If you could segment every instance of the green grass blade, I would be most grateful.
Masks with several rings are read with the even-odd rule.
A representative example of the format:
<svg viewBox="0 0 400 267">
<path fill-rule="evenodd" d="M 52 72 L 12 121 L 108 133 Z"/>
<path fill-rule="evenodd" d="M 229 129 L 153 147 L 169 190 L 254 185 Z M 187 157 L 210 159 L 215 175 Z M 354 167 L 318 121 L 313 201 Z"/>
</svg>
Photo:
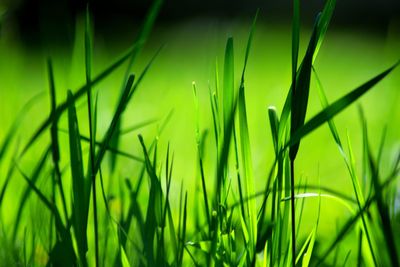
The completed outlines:
<svg viewBox="0 0 400 267">
<path fill-rule="evenodd" d="M 275 107 L 272 106 L 268 108 L 268 113 L 271 131 L 273 142 L 275 153 L 277 155 L 279 150 L 278 143 L 279 125 L 279 121 L 277 113 Z"/>
<path fill-rule="evenodd" d="M 73 206 L 73 224 L 75 232 L 75 236 L 77 243 L 79 257 L 81 264 L 87 265 L 86 260 L 86 254 L 88 249 L 87 234 L 87 230 L 89 206 L 90 199 L 88 187 L 90 188 L 89 182 L 84 175 L 82 153 L 79 130 L 73 95 L 71 91 L 68 91 L 68 96 L 67 98 L 69 102 L 68 114 L 69 136 L 70 159 L 71 173 L 72 177 L 73 201 L 72 208 Z"/>
<path fill-rule="evenodd" d="M 50 127 L 51 139 L 52 158 L 54 166 L 55 182 L 59 187 L 63 209 L 66 220 L 68 220 L 68 216 L 67 207 L 64 190 L 62 180 L 60 168 L 60 151 L 58 135 L 58 130 L 57 132 L 58 124 L 58 120 L 54 120 Z M 51 113 L 50 117 L 55 112 L 56 108 L 56 94 L 54 76 L 53 68 L 52 63 L 50 59 L 48 59 L 48 64 L 49 86 L 50 91 Z"/>
<path fill-rule="evenodd" d="M 319 32 L 319 36 L 315 50 L 315 52 L 313 58 L 313 62 L 314 62 L 317 55 L 324 39 L 326 32 L 332 17 L 336 4 L 336 0 L 327 0 L 325 4 L 324 8 L 321 14 L 321 17 L 318 24 Z"/>
<path fill-rule="evenodd" d="M 43 97 L 43 93 L 38 93 L 38 94 L 34 96 L 26 102 L 18 113 L 13 122 L 4 139 L 1 145 L 0 146 L 0 162 L 1 162 L 12 140 L 16 135 L 16 133 L 25 115 L 29 113 L 29 111 L 32 107 L 38 100 L 42 95 Z"/>
<path fill-rule="evenodd" d="M 238 114 L 240 134 L 240 144 L 243 173 L 243 178 L 246 196 L 254 195 L 254 181 L 252 163 L 252 158 L 250 146 L 250 141 L 247 118 L 245 94 L 245 72 L 250 51 L 256 23 L 258 12 L 256 13 L 250 32 L 246 49 L 246 52 L 238 98 Z M 249 233 L 249 238 L 247 248 L 250 258 L 250 262 L 253 262 L 255 255 L 255 250 L 257 239 L 257 216 L 256 212 L 255 201 L 248 201 L 246 204 L 247 216 L 244 218 L 246 223 L 247 229 Z"/>
<path fill-rule="evenodd" d="M 293 0 L 293 7 L 292 28 L 292 84 L 293 88 L 296 88 L 296 81 L 297 72 L 298 58 L 299 48 L 300 26 L 300 1 L 298 0 Z"/>
<path fill-rule="evenodd" d="M 233 38 L 228 38 L 226 45 L 225 53 L 224 66 L 223 94 L 222 104 L 223 108 L 224 128 L 226 131 L 227 127 L 229 118 L 233 107 L 234 91 L 234 61 L 233 42 Z"/>
<path fill-rule="evenodd" d="M 392 70 L 398 66 L 399 62 L 373 78 L 352 91 L 328 106 L 316 115 L 301 127 L 295 132 L 291 136 L 290 140 L 286 143 L 285 147 L 293 146 L 298 143 L 301 139 L 314 130 L 323 124 L 331 119 L 339 113 L 349 106 L 372 88 L 379 82 L 389 74 Z"/>
<path fill-rule="evenodd" d="M 150 194 L 149 192 L 147 211 L 144 228 L 145 237 L 143 241 L 144 243 L 144 249 L 148 263 L 151 267 L 154 262 L 156 253 L 154 251 L 154 236 L 156 232 L 157 226 L 159 226 L 162 219 L 162 190 L 161 185 L 156 173 L 155 166 L 151 162 L 142 136 L 140 134 L 138 137 L 144 153 L 145 159 L 146 169 L 148 174 L 150 178 Z"/>
<path fill-rule="evenodd" d="M 305 118 L 307 109 L 311 75 L 312 61 L 319 36 L 318 35 L 318 25 L 320 17 L 317 17 L 317 21 L 315 24 L 313 32 L 305 55 L 299 70 L 298 79 L 296 80 L 295 87 L 292 87 L 291 116 L 291 136 L 301 127 L 304 125 Z M 294 160 L 297 154 L 299 147 L 299 143 L 295 143 L 290 148 L 289 155 L 291 160 Z"/>
</svg>

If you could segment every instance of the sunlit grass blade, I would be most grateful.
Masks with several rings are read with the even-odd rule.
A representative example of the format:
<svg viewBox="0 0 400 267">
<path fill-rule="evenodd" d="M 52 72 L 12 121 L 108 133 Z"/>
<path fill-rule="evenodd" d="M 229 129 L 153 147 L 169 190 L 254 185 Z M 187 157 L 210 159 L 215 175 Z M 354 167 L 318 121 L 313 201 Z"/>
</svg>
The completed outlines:
<svg viewBox="0 0 400 267">
<path fill-rule="evenodd" d="M 239 89 L 238 102 L 238 114 L 240 134 L 240 145 L 243 176 L 244 185 L 246 196 L 254 194 L 254 188 L 252 160 L 250 145 L 250 139 L 247 118 L 245 94 L 245 72 L 253 38 L 258 12 L 257 12 L 252 25 L 249 36 L 246 49 L 245 59 L 243 67 L 241 81 Z M 254 261 L 257 238 L 257 217 L 255 203 L 254 201 L 248 201 L 246 204 L 247 216 L 244 218 L 246 223 L 247 229 L 249 233 L 249 240 L 246 240 L 247 244 L 247 248 L 249 255 L 250 262 Z"/>
<path fill-rule="evenodd" d="M 290 139 L 286 144 L 285 147 L 289 147 L 299 142 L 301 139 L 332 118 L 349 106 L 372 88 L 379 82 L 384 78 L 394 69 L 398 66 L 399 62 L 360 86 L 336 101 L 324 109 L 312 118 L 301 127 L 295 132 L 293 134 Z"/>
<path fill-rule="evenodd" d="M 365 202 L 364 198 L 355 169 L 355 162 L 349 136 L 348 134 L 347 136 L 349 151 L 349 156 L 346 155 L 339 135 L 333 118 L 328 121 L 329 128 L 341 154 L 343 157 L 352 182 L 353 187 L 356 198 L 356 202 L 360 211 Z M 362 213 L 361 215 L 363 231 L 365 232 L 371 255 L 376 267 L 378 265 L 376 257 L 373 248 L 372 241 L 367 222 L 364 215 Z M 314 68 L 313 67 L 313 71 L 317 82 L 317 87 L 320 100 L 323 108 L 329 107 L 329 104 L 321 82 Z"/>
</svg>

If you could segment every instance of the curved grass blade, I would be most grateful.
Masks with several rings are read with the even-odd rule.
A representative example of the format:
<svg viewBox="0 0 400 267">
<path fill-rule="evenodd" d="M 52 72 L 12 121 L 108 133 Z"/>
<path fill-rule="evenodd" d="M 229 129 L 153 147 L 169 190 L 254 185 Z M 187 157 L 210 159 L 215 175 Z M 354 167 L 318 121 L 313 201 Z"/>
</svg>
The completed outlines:
<svg viewBox="0 0 400 267">
<path fill-rule="evenodd" d="M 285 148 L 290 147 L 298 143 L 301 139 L 332 118 L 349 106 L 372 88 L 379 82 L 384 78 L 394 69 L 398 66 L 400 62 L 398 62 L 383 72 L 373 78 L 352 91 L 328 106 L 316 115 L 291 135 L 290 140 L 286 143 Z"/>
<path fill-rule="evenodd" d="M 20 125 L 23 118 L 29 111 L 32 107 L 38 100 L 38 99 L 44 95 L 43 91 L 34 96 L 26 102 L 19 112 L 18 113 L 13 122 L 4 139 L 1 145 L 0 146 L 0 162 L 5 154 L 11 142 L 12 138 L 16 136 L 16 134 L 17 130 Z"/>
</svg>

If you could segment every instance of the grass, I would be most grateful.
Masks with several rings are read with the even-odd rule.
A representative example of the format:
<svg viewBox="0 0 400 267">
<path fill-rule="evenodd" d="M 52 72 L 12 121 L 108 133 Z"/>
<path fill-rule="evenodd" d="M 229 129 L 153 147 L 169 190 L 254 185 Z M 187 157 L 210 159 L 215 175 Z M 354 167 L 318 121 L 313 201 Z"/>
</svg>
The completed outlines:
<svg viewBox="0 0 400 267">
<path fill-rule="evenodd" d="M 149 71 L 157 67 L 157 60 L 163 53 L 162 48 L 155 49 L 152 57 L 137 75 L 132 72 L 149 36 L 163 1 L 154 1 L 132 48 L 94 76 L 93 36 L 89 8 L 86 16 L 84 32 L 84 85 L 66 92 L 66 100 L 57 103 L 56 75 L 51 58 L 47 62 L 50 109 L 47 116 L 36 128 L 31 126 L 28 132 L 17 133 L 22 118 L 33 119 L 28 110 L 35 105 L 38 96 L 33 97 L 23 108 L 0 143 L 0 164 L 7 174 L 0 181 L 0 241 L 3 247 L 0 256 L 3 266 L 294 266 L 323 266 L 356 264 L 360 266 L 399 266 L 399 243 L 395 208 L 389 192 L 396 192 L 400 168 L 400 154 L 398 148 L 393 147 L 395 156 L 391 162 L 383 161 L 385 150 L 385 130 L 376 154 L 369 139 L 365 114 L 360 112 L 360 139 L 363 143 L 362 157 L 357 161 L 349 133 L 345 143 L 336 123 L 337 117 L 394 72 L 399 61 L 329 103 L 316 61 L 337 1 L 328 0 L 316 18 L 306 51 L 301 58 L 300 3 L 294 0 L 290 85 L 280 114 L 273 105 L 263 110 L 270 123 L 256 125 L 264 131 L 270 131 L 271 164 L 256 165 L 251 124 L 248 77 L 251 73 L 252 55 L 258 52 L 254 47 L 259 15 L 257 10 L 242 54 L 235 37 L 226 38 L 222 73 L 218 59 L 208 86 L 207 107 L 202 100 L 203 88 L 193 81 L 194 119 L 184 126 L 194 131 L 196 173 L 180 177 L 175 173 L 186 168 L 177 163 L 173 146 L 164 130 L 173 115 L 172 111 L 161 119 L 146 118 L 148 114 L 130 112 L 132 107 L 140 104 L 135 98 L 140 93 Z M 325 125 L 329 127 L 332 144 L 336 145 L 347 172 L 352 195 L 333 189 L 322 176 L 316 186 L 299 172 L 298 162 L 312 152 L 304 143 L 315 138 L 314 132 Z M 106 118 L 99 115 L 103 108 L 99 97 L 107 92 L 101 84 L 112 78 L 125 62 L 127 66 L 124 72 L 114 111 Z M 337 218 L 322 210 L 325 201 L 335 201 L 349 210 L 344 222 L 339 222 L 336 233 L 321 231 L 321 220 L 329 220 L 332 225 Z M 309 115 L 314 80 L 322 107 L 315 114 Z M 22 189 L 15 208 L 7 205 L 15 199 L 10 183 L 15 183 Z M 122 145 L 123 136 L 135 140 L 135 149 Z M 24 214 L 31 207 L 39 208 L 41 212 Z M 124 165 L 134 169 L 124 178 Z M 164 96 L 148 94 L 148 102 Z M 180 144 L 189 147 L 190 141 L 181 139 Z M 155 124 L 157 129 L 150 133 L 146 129 Z M 309 202 L 317 203 L 317 209 L 310 209 Z M 123 119 L 133 125 L 124 129 Z M 25 164 L 26 159 L 34 159 L 35 164 Z M 41 151 L 40 158 L 33 157 L 37 150 Z M 137 117 L 140 123 L 129 122 Z M 393 121 L 387 128 L 396 128 Z M 173 109 L 173 97 L 168 104 Z M 357 171 L 360 161 L 362 174 Z M 16 137 L 22 134 L 21 143 Z"/>
</svg>

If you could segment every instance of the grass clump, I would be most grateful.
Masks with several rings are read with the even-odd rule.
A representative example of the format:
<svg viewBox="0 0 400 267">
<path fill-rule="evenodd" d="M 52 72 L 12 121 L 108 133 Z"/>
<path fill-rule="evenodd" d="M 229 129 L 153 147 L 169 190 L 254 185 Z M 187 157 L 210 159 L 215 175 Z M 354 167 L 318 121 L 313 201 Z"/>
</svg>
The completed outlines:
<svg viewBox="0 0 400 267">
<path fill-rule="evenodd" d="M 291 84 L 281 112 L 271 105 L 266 111 L 272 138 L 273 164 L 263 174 L 263 190 L 256 190 L 256 179 L 249 126 L 246 76 L 257 23 L 258 10 L 251 26 L 238 81 L 236 79 L 235 44 L 232 36 L 226 40 L 222 77 L 217 62 L 215 70 L 215 83 L 208 88 L 212 127 L 202 129 L 200 97 L 201 89 L 193 82 L 195 118 L 193 125 L 196 140 L 198 170 L 192 181 L 182 180 L 180 186 L 174 174 L 174 154 L 170 144 L 164 149 L 160 137 L 172 114 L 168 114 L 163 121 L 151 119 L 122 130 L 122 118 L 145 77 L 161 50 L 157 51 L 139 75 L 132 74 L 132 68 L 148 37 L 163 1 L 156 0 L 150 10 L 135 43 L 128 51 L 98 75 L 92 75 L 93 60 L 92 51 L 93 40 L 89 10 L 86 15 L 85 40 L 85 84 L 75 91 L 67 90 L 67 99 L 57 105 L 55 83 L 52 61 L 48 60 L 48 74 L 50 93 L 50 115 L 27 139 L 21 149 L 16 143 L 11 163 L 7 165 L 7 175 L 0 186 L 0 208 L 4 209 L 3 202 L 15 172 L 24 179 L 24 187 L 18 203 L 13 225 L 1 224 L 0 242 L 5 245 L 0 257 L 7 266 L 262 266 L 297 266 L 344 265 L 356 254 L 357 266 L 399 266 L 398 248 L 394 217 L 390 210 L 391 200 L 388 195 L 399 175 L 400 151 L 388 171 L 382 167 L 383 137 L 376 157 L 368 139 L 366 119 L 361 115 L 363 150 L 362 164 L 363 180 L 357 173 L 354 153 L 348 134 L 347 148 L 339 133 L 334 117 L 353 104 L 395 69 L 398 62 L 330 104 L 314 64 L 334 11 L 336 0 L 327 0 L 321 13 L 317 15 L 306 51 L 299 65 L 300 29 L 300 1 L 293 0 Z M 296 158 L 304 156 L 299 147 L 305 137 L 327 123 L 347 169 L 355 197 L 351 197 L 320 184 L 315 186 L 298 176 L 295 167 Z M 99 109 L 97 85 L 112 74 L 125 62 L 127 63 L 117 104 L 103 136 L 98 138 Z M 327 241 L 319 236 L 320 213 L 323 199 L 332 199 L 348 208 L 351 214 Z M 45 211 L 50 223 L 45 223 L 44 233 L 35 231 L 24 212 L 35 200 Z M 153 123 L 159 123 L 156 135 L 150 136 L 140 133 L 137 140 L 140 151 L 132 153 L 120 148 L 120 139 L 124 134 L 136 139 L 134 133 Z M 34 97 L 24 108 L 0 145 L 0 164 L 4 165 L 21 117 L 30 115 L 25 111 L 36 101 Z M 25 167 L 22 162 L 48 129 L 51 133 L 36 166 Z M 314 198 L 318 201 L 317 216 L 309 232 L 302 229 L 304 221 L 304 203 Z M 313 76 L 315 78 L 322 109 L 308 119 L 307 112 Z M 136 163 L 135 177 L 120 177 L 117 163 L 123 157 Z M 351 232 L 359 238 L 350 244 L 358 251 L 347 250 L 340 253 L 342 242 Z M 77 102 L 86 94 L 87 117 L 80 116 Z M 66 112 L 68 129 L 63 131 L 60 121 Z M 60 131 L 68 135 L 68 139 L 64 144 L 59 136 Z M 190 183 L 199 184 L 198 189 L 193 192 L 188 189 Z M 68 163 L 64 168 L 62 156 L 68 154 Z M 82 134 L 82 125 L 87 126 L 89 135 Z M 213 135 L 212 142 L 207 141 L 208 132 Z M 368 192 L 362 183 L 369 183 Z M 383 243 L 386 251 L 378 250 Z M 104 163 L 109 155 L 109 164 Z M 117 184 L 118 190 L 110 187 Z"/>
</svg>

